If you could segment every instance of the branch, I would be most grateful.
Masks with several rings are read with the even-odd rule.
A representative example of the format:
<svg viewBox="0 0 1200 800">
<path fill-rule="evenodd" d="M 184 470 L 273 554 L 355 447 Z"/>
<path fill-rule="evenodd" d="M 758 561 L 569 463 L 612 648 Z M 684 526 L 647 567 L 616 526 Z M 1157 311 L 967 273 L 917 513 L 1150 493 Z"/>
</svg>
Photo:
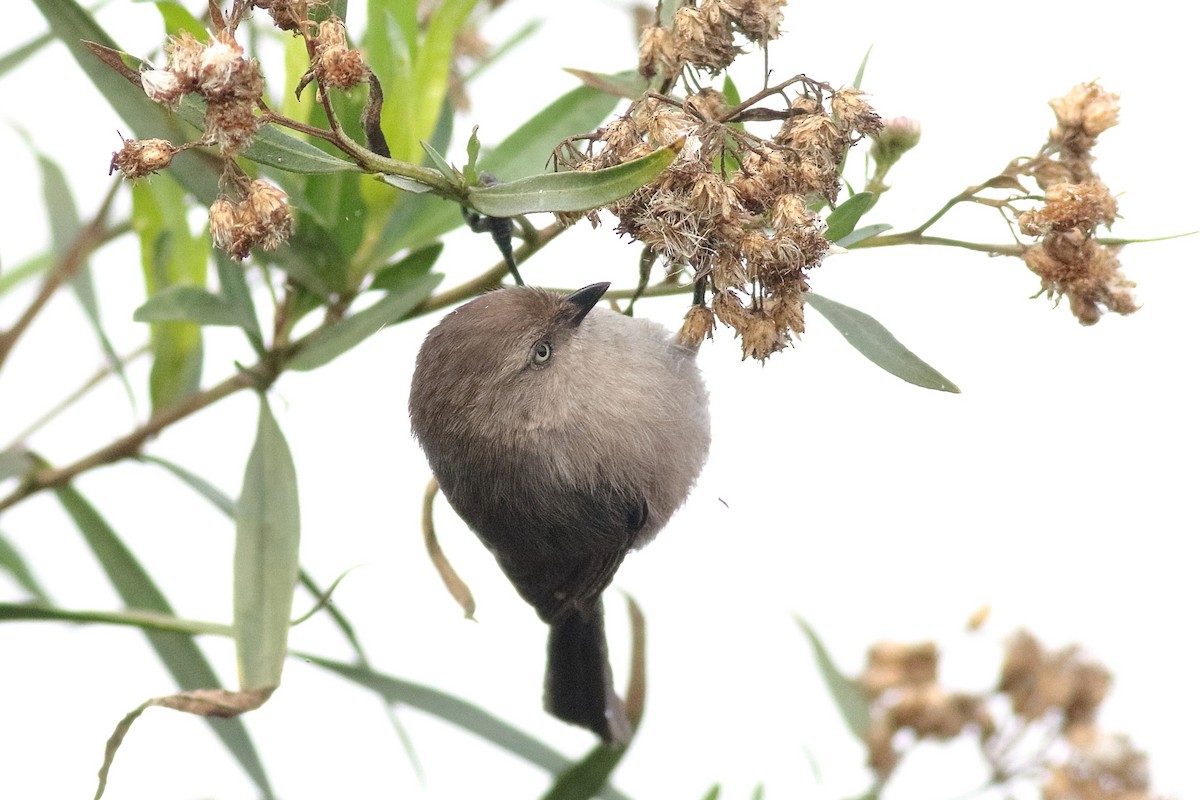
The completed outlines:
<svg viewBox="0 0 1200 800">
<path fill-rule="evenodd" d="M 138 455 L 144 443 L 170 425 L 242 389 L 269 384 L 274 370 L 267 367 L 265 361 L 253 368 L 243 371 L 208 389 L 190 396 L 176 405 L 156 413 L 145 423 L 130 433 L 97 450 L 66 467 L 39 469 L 30 474 L 11 494 L 0 501 L 0 512 L 45 489 L 61 487 L 79 475 L 94 468 Z"/>
<path fill-rule="evenodd" d="M 69 249 L 65 252 L 43 283 L 37 295 L 12 327 L 0 334 L 0 366 L 2 366 L 18 340 L 52 296 L 64 283 L 72 278 L 93 251 L 109 239 L 106 217 L 120 185 L 120 181 L 114 181 L 100 208 L 89 223 L 77 234 Z"/>
</svg>

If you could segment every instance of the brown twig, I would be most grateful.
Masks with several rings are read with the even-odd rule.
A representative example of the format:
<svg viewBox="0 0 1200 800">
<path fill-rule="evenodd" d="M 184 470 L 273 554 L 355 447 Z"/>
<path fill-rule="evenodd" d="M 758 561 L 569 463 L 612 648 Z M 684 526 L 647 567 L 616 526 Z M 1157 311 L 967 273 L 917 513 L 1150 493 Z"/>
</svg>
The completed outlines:
<svg viewBox="0 0 1200 800">
<path fill-rule="evenodd" d="M 267 369 L 264 362 L 258 368 L 242 371 L 206 390 L 192 395 L 175 405 L 160 411 L 135 430 L 69 465 L 61 468 L 48 468 L 34 471 L 8 496 L 0 500 L 0 512 L 44 489 L 61 487 L 79 475 L 94 468 L 138 455 L 144 443 L 170 425 L 242 389 L 270 383 L 274 369 Z"/>
<path fill-rule="evenodd" d="M 0 367 L 4 364 L 13 347 L 56 291 L 66 282 L 72 278 L 95 249 L 108 240 L 106 218 L 121 182 L 114 181 L 100 208 L 89 223 L 77 234 L 69 249 L 63 254 L 54 268 L 46 277 L 37 295 L 11 328 L 0 333 Z"/>
</svg>

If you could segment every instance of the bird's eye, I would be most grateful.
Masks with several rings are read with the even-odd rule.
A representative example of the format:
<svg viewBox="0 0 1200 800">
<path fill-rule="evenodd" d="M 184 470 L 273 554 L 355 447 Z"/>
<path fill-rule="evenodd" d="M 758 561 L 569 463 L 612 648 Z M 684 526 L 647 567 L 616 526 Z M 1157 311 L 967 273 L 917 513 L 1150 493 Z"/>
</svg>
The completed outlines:
<svg viewBox="0 0 1200 800">
<path fill-rule="evenodd" d="M 546 363 L 550 360 L 552 353 L 552 345 L 547 341 L 541 341 L 536 344 L 532 352 L 532 362 L 537 365 L 541 365 Z"/>
</svg>

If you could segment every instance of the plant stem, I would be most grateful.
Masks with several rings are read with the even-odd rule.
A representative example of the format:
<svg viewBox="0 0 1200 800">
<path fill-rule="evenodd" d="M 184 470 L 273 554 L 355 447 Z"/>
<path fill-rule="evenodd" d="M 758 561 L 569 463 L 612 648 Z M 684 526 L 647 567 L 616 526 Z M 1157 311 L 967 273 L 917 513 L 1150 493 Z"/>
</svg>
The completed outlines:
<svg viewBox="0 0 1200 800">
<path fill-rule="evenodd" d="M 268 369 L 266 360 L 255 368 L 242 371 L 206 390 L 192 395 L 175 405 L 160 411 L 135 430 L 65 467 L 40 469 L 33 472 L 8 496 L 0 500 L 0 512 L 45 489 L 63 486 L 79 475 L 94 468 L 137 455 L 146 441 L 170 425 L 242 389 L 269 383 L 273 370 Z"/>
<path fill-rule="evenodd" d="M 115 373 L 116 365 L 109 363 L 104 363 L 89 379 L 19 433 L 6 449 L 12 449 L 26 440 L 32 435 L 80 399 L 107 377 Z M 122 367 L 135 359 L 150 352 L 150 344 L 145 344 L 118 360 Z"/>
<path fill-rule="evenodd" d="M 106 217 L 121 182 L 114 181 L 101 206 L 92 219 L 77 235 L 74 240 L 44 281 L 37 295 L 12 327 L 0 334 L 0 367 L 4 363 L 15 344 L 56 291 L 75 274 L 94 250 L 108 240 Z"/>
<path fill-rule="evenodd" d="M 903 245 L 932 245 L 954 247 L 991 254 L 1020 257 L 1025 249 L 1018 244 L 977 243 L 941 237 L 926 236 L 922 233 L 923 227 L 911 231 L 887 235 L 875 236 L 854 244 L 851 249 L 857 249 Z"/>
</svg>

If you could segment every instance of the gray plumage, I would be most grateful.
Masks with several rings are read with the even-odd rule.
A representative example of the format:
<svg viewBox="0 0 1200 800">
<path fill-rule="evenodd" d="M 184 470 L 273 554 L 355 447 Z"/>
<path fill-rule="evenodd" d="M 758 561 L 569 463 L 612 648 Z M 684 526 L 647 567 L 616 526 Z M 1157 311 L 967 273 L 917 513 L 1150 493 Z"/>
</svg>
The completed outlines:
<svg viewBox="0 0 1200 800">
<path fill-rule="evenodd" d="M 545 702 L 547 710 L 564 720 L 590 728 L 607 742 L 627 741 L 630 727 L 613 688 L 605 644 L 600 596 L 628 551 L 651 540 L 686 498 L 706 458 L 710 439 L 706 392 L 691 350 L 677 344 L 660 324 L 594 307 L 609 284 L 595 284 L 567 296 L 527 287 L 506 288 L 483 295 L 446 316 L 429 334 L 419 353 L 409 403 L 413 430 L 450 505 L 487 545 L 514 586 L 550 626 Z"/>
</svg>

